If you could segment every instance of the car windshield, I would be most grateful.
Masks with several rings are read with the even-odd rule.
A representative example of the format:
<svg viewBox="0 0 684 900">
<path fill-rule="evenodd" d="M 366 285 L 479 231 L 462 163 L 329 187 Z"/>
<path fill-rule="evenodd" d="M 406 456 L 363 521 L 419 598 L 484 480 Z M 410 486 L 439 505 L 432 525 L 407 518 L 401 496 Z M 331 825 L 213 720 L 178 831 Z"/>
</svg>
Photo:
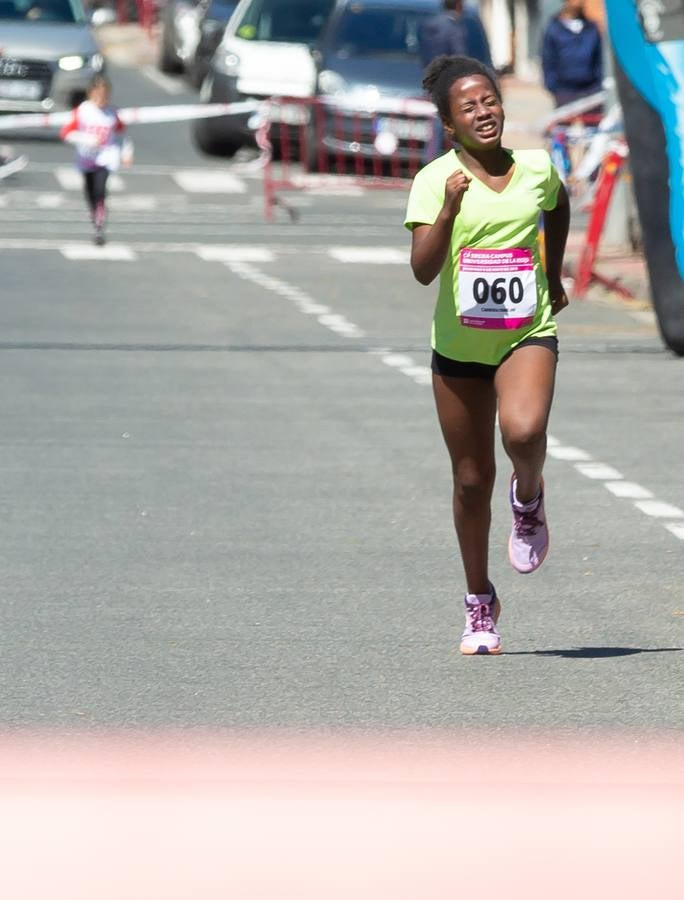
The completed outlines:
<svg viewBox="0 0 684 900">
<path fill-rule="evenodd" d="M 235 9 L 236 5 L 235 3 L 229 3 L 221 2 L 221 0 L 212 0 L 206 13 L 206 18 L 217 21 L 223 22 L 227 22 Z"/>
<path fill-rule="evenodd" d="M 79 0 L 0 0 L 0 20 L 23 21 L 41 23 L 81 23 L 85 21 L 85 16 Z"/>
<path fill-rule="evenodd" d="M 417 57 L 419 52 L 418 34 L 421 24 L 430 13 L 420 12 L 407 8 L 378 7 L 366 6 L 361 3 L 354 3 L 345 9 L 338 23 L 331 41 L 333 52 L 342 57 L 396 56 L 407 57 Z"/>
<path fill-rule="evenodd" d="M 254 0 L 247 9 L 237 28 L 236 34 L 243 39 L 264 41 L 312 44 L 317 42 L 335 4 L 335 0 L 279 0 Z"/>
</svg>

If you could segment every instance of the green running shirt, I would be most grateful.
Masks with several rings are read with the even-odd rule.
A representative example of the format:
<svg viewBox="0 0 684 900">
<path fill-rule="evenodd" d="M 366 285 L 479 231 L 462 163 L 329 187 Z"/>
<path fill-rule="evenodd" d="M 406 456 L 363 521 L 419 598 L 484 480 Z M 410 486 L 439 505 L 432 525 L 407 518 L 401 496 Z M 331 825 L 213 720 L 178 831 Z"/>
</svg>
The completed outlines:
<svg viewBox="0 0 684 900">
<path fill-rule="evenodd" d="M 501 194 L 492 190 L 471 173 L 452 150 L 432 161 L 416 174 L 410 192 L 404 225 L 411 230 L 418 224 L 434 224 L 443 205 L 446 179 L 459 168 L 472 178 L 454 223 L 450 250 L 440 273 L 439 290 L 432 326 L 432 348 L 442 355 L 455 360 L 498 365 L 506 354 L 527 337 L 556 336 L 557 328 L 551 313 L 548 284 L 539 254 L 538 229 L 540 211 L 556 208 L 560 178 L 547 152 L 541 149 L 509 151 L 516 163 L 511 179 Z M 459 284 L 463 293 L 462 303 L 459 299 Z"/>
</svg>

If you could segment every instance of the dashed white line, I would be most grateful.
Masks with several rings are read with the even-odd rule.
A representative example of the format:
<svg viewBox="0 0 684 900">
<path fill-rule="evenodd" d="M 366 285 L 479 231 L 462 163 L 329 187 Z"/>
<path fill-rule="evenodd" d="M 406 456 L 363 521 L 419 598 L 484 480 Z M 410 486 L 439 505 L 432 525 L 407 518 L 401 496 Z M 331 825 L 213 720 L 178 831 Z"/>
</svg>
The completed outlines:
<svg viewBox="0 0 684 900">
<path fill-rule="evenodd" d="M 614 468 L 603 463 L 589 462 L 576 463 L 575 468 L 582 474 L 591 479 L 606 481 L 616 481 L 623 478 L 622 474 Z"/>
<path fill-rule="evenodd" d="M 320 324 L 332 331 L 346 338 L 360 338 L 365 336 L 364 331 L 340 314 L 336 313 L 327 306 L 317 303 L 304 292 L 276 278 L 266 275 L 248 263 L 238 262 L 226 262 L 227 267 L 240 277 L 250 281 L 285 298 L 295 305 L 302 313 L 315 316 Z"/>
<path fill-rule="evenodd" d="M 657 518 L 667 518 L 671 519 L 684 518 L 684 512 L 677 507 L 661 501 L 655 500 L 642 500 L 636 502 L 635 506 L 647 515 Z"/>
<path fill-rule="evenodd" d="M 560 445 L 547 447 L 547 454 L 556 459 L 567 461 L 587 461 L 591 460 L 591 456 L 583 450 L 579 448 Z"/>
<path fill-rule="evenodd" d="M 652 517 L 671 519 L 684 519 L 684 513 L 677 507 L 654 499 L 651 491 L 633 482 L 625 481 L 621 473 L 613 467 L 592 459 L 591 455 L 581 448 L 564 445 L 554 435 L 547 435 L 547 454 L 558 460 L 574 463 L 577 471 L 589 479 L 603 482 L 604 486 L 616 497 L 632 500 L 636 508 Z M 227 266 L 236 274 L 280 295 L 289 300 L 303 313 L 315 316 L 320 324 L 346 337 L 364 337 L 364 332 L 343 316 L 336 313 L 327 306 L 316 302 L 297 287 L 265 274 L 247 263 L 237 262 L 226 262 Z M 394 353 L 389 349 L 375 348 L 366 352 L 377 357 L 385 365 L 409 377 L 417 384 L 426 385 L 431 384 L 432 376 L 429 367 L 418 365 L 408 354 Z M 669 532 L 684 541 L 684 522 L 669 522 L 664 525 Z M 343 258 L 341 253 L 336 258 L 352 262 L 352 257 Z M 332 248 L 339 254 L 344 248 Z M 365 248 L 371 253 L 373 248 Z"/>
<path fill-rule="evenodd" d="M 616 496 L 629 499 L 649 499 L 654 497 L 652 492 L 638 484 L 622 480 L 620 481 L 608 481 L 603 484 L 608 490 Z"/>
</svg>

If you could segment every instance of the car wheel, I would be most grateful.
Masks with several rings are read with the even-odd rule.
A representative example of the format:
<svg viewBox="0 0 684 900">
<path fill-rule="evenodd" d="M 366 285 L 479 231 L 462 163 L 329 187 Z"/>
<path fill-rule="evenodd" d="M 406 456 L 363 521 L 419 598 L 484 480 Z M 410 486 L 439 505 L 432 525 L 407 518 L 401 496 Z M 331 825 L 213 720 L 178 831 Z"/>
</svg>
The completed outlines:
<svg viewBox="0 0 684 900">
<path fill-rule="evenodd" d="M 221 132 L 216 119 L 200 119 L 193 122 L 192 131 L 193 141 L 198 149 L 206 155 L 221 157 L 232 157 L 241 148 L 241 143 L 234 138 L 230 138 Z"/>
</svg>

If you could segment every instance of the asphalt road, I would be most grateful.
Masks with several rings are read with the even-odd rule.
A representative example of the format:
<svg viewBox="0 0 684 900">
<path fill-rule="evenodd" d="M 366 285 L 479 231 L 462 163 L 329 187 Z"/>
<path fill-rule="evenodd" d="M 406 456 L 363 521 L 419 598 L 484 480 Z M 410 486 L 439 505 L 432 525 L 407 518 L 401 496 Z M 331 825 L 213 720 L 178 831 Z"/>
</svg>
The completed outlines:
<svg viewBox="0 0 684 900">
<path fill-rule="evenodd" d="M 0 657 L 0 725 L 85 730 L 110 726 L 143 727 L 522 729 L 679 729 L 683 726 L 684 590 L 684 364 L 663 349 L 650 315 L 597 295 L 563 314 L 559 379 L 546 479 L 553 548 L 542 570 L 529 578 L 516 575 L 506 564 L 508 467 L 502 454 L 492 530 L 492 576 L 505 605 L 500 624 L 506 654 L 494 660 L 459 656 L 463 586 L 450 517 L 450 474 L 425 375 L 433 291 L 415 284 L 405 261 L 409 238 L 401 225 L 405 194 L 367 191 L 346 196 L 303 191 L 294 198 L 301 218 L 294 225 L 280 209 L 273 225 L 264 223 L 260 178 L 195 152 L 183 123 L 135 127 L 136 161 L 113 192 L 109 245 L 94 256 L 81 196 L 72 185 L 69 150 L 44 137 L 15 143 L 32 161 L 23 174 L 1 184 L 0 376 L 3 384 Z M 122 106 L 181 102 L 195 95 L 168 94 L 138 72 L 114 70 L 115 101 Z M 220 193 L 199 190 L 209 169 L 219 175 Z"/>
</svg>

